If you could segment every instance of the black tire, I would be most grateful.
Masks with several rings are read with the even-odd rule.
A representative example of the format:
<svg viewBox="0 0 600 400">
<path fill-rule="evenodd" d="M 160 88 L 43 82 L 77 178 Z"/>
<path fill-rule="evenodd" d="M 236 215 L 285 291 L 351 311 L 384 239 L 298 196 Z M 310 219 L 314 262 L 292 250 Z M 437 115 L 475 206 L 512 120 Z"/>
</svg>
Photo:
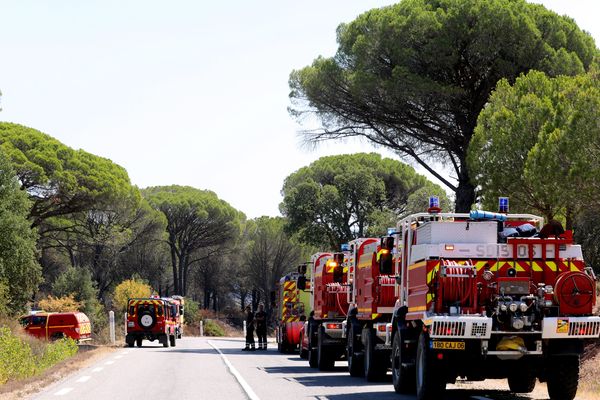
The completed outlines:
<svg viewBox="0 0 600 400">
<path fill-rule="evenodd" d="M 347 342 L 346 355 L 348 364 L 348 368 L 349 372 L 352 377 L 364 377 L 364 369 L 363 362 L 364 360 L 362 354 L 357 354 L 357 343 L 356 339 L 355 330 L 351 323 L 349 327 L 347 335 L 348 340 Z"/>
<path fill-rule="evenodd" d="M 391 358 L 392 380 L 395 391 L 400 394 L 413 394 L 415 391 L 415 384 L 416 377 L 414 368 L 410 367 L 404 368 L 402 363 L 406 364 L 413 361 L 407 356 L 401 331 L 397 331 L 394 335 Z"/>
<path fill-rule="evenodd" d="M 419 337 L 417 349 L 416 366 L 416 392 L 418 400 L 437 400 L 443 398 L 443 394 L 446 386 L 446 381 L 443 371 L 436 362 L 429 349 L 429 337 L 426 332 L 422 332 Z"/>
<path fill-rule="evenodd" d="M 512 374 L 508 377 L 508 384 L 511 392 L 518 393 L 530 393 L 534 390 L 536 383 L 536 376 L 529 371 L 525 370 L 518 370 L 516 373 Z"/>
<path fill-rule="evenodd" d="M 309 329 L 309 345 L 308 356 L 309 366 L 313 368 L 317 368 L 318 366 L 318 352 L 316 348 L 314 343 L 312 329 Z"/>
<path fill-rule="evenodd" d="M 549 358 L 547 368 L 547 387 L 549 396 L 551 400 L 570 400 L 574 399 L 577 391 L 579 377 L 580 359 L 578 355 L 556 355 Z"/>
<path fill-rule="evenodd" d="M 164 335 L 162 338 L 162 341 L 163 347 L 167 348 L 171 347 L 169 346 L 170 344 L 169 337 L 168 335 Z"/>
<path fill-rule="evenodd" d="M 55 341 L 60 340 L 65 338 L 67 336 L 62 332 L 56 332 L 55 334 L 54 332 L 50 338 L 51 341 Z"/>
<path fill-rule="evenodd" d="M 324 344 L 324 332 L 323 328 L 319 328 L 318 337 L 317 359 L 318 369 L 321 371 L 330 371 L 334 369 L 335 361 L 332 353 Z"/>
<path fill-rule="evenodd" d="M 142 340 L 143 339 L 140 338 L 136 339 L 136 344 L 138 348 L 141 348 L 142 346 Z"/>
<path fill-rule="evenodd" d="M 387 371 L 387 362 L 376 352 L 375 347 L 376 340 L 373 328 L 365 327 L 362 331 L 363 342 L 364 346 L 364 377 L 370 382 L 382 380 L 385 376 Z"/>
<path fill-rule="evenodd" d="M 169 336 L 170 342 L 170 346 L 172 347 L 176 347 L 176 334 L 172 334 L 174 335 Z"/>
</svg>

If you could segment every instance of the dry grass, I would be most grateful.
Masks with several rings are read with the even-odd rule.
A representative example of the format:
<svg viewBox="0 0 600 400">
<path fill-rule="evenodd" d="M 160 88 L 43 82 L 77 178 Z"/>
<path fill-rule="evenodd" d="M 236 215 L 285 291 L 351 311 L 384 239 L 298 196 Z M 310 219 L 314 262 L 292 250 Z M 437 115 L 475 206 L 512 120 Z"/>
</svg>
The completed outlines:
<svg viewBox="0 0 600 400">
<path fill-rule="evenodd" d="M 79 351 L 76 355 L 49 368 L 39 375 L 30 378 L 17 381 L 10 381 L 5 384 L 0 386 L 0 398 L 7 400 L 17 400 L 31 395 L 45 388 L 54 382 L 59 380 L 76 371 L 89 365 L 99 358 L 110 352 L 114 351 L 114 348 L 103 346 L 81 345 Z"/>
</svg>

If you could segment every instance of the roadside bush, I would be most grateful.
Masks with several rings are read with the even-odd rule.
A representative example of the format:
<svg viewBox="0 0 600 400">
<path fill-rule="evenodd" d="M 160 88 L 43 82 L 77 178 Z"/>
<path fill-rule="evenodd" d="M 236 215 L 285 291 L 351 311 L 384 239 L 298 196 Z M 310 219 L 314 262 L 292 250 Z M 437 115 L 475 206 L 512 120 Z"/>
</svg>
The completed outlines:
<svg viewBox="0 0 600 400">
<path fill-rule="evenodd" d="M 152 287 L 146 283 L 146 281 L 139 279 L 130 279 L 124 281 L 117 285 L 114 291 L 114 305 L 117 310 L 121 312 L 125 311 L 127 304 L 129 298 L 148 297 L 152 294 Z"/>
<path fill-rule="evenodd" d="M 26 378 L 33 376 L 56 364 L 61 361 L 73 356 L 77 353 L 78 348 L 74 341 L 70 339 L 64 339 L 53 342 L 42 341 L 29 336 L 22 336 L 12 333 L 8 327 L 2 327 L 0 330 L 0 385 L 5 383 L 9 380 L 14 380 Z"/>
<path fill-rule="evenodd" d="M 12 334 L 9 328 L 0 328 L 0 384 L 4 384 L 10 379 L 18 379 L 30 377 L 36 372 L 35 363 L 31 348 L 24 340 Z"/>
<path fill-rule="evenodd" d="M 207 336 L 215 336 L 213 337 L 221 336 L 225 336 L 225 332 L 224 330 L 216 321 L 208 319 L 204 319 L 204 335 Z"/>
<path fill-rule="evenodd" d="M 201 319 L 201 317 L 199 313 L 200 309 L 199 307 L 199 303 L 190 299 L 185 299 L 185 311 L 184 320 L 187 325 L 198 325 Z"/>
<path fill-rule="evenodd" d="M 82 303 L 75 300 L 74 296 L 72 294 L 61 297 L 55 297 L 51 295 L 47 296 L 47 298 L 43 299 L 38 302 L 39 307 L 43 310 L 49 312 L 73 312 L 78 311 L 82 308 Z"/>
</svg>

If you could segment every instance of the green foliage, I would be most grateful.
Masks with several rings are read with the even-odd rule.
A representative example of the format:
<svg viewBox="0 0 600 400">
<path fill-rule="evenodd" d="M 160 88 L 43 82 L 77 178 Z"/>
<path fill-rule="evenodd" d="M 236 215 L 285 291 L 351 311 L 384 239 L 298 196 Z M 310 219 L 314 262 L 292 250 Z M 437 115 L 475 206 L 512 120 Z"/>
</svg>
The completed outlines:
<svg viewBox="0 0 600 400">
<path fill-rule="evenodd" d="M 199 303 L 191 299 L 185 299 L 185 310 L 184 321 L 186 325 L 191 325 L 196 326 L 200 322 L 201 318 L 199 314 L 200 308 Z"/>
<path fill-rule="evenodd" d="M 189 273 L 195 262 L 199 262 L 207 256 L 197 253 L 212 248 L 222 247 L 238 235 L 240 230 L 240 222 L 246 217 L 218 197 L 215 193 L 186 186 L 174 186 L 152 187 L 143 190 L 143 194 L 150 204 L 165 215 L 167 222 L 168 243 L 172 254 L 171 262 L 173 272 L 174 292 L 185 296 L 187 288 Z"/>
<path fill-rule="evenodd" d="M 308 139 L 317 140 L 345 137 L 362 137 L 412 158 L 456 192 L 456 211 L 468 211 L 475 198 L 465 161 L 467 149 L 479 114 L 496 84 L 502 77 L 512 81 L 521 74 L 533 69 L 544 71 L 553 76 L 579 74 L 589 69 L 597 50 L 590 35 L 580 30 L 571 18 L 558 15 L 537 4 L 530 4 L 522 0 L 404 0 L 397 4 L 368 11 L 348 24 L 341 24 L 337 31 L 338 50 L 334 58 L 317 57 L 311 65 L 292 72 L 290 78 L 291 114 L 301 118 L 308 112 L 321 120 L 322 130 L 306 132 Z M 427 163 L 432 158 L 453 167 L 458 183 L 456 187 Z"/>
<path fill-rule="evenodd" d="M 41 357 L 38 358 L 37 363 L 37 371 L 40 372 L 60 362 L 61 361 L 73 356 L 78 352 L 78 346 L 71 338 L 67 338 L 48 343 Z"/>
<path fill-rule="evenodd" d="M 27 216 L 30 208 L 30 204 L 25 193 L 20 190 L 11 165 L 0 148 L 0 290 L 0 307 L 10 312 L 18 312 L 24 309 L 26 303 L 31 297 L 41 281 L 41 269 L 36 259 L 36 248 L 37 232 L 31 229 Z"/>
<path fill-rule="evenodd" d="M 84 268 L 68 267 L 65 271 L 58 276 L 52 285 L 52 291 L 57 297 L 72 296 L 80 305 L 79 311 L 85 312 L 88 316 L 94 313 L 97 302 L 97 290 L 94 285 L 90 271 Z"/>
<path fill-rule="evenodd" d="M 205 319 L 203 323 L 204 325 L 203 330 L 204 328 L 204 335 L 207 336 L 220 337 L 225 336 L 225 332 L 224 330 L 216 321 L 208 319 Z"/>
<path fill-rule="evenodd" d="M 0 384 L 4 384 L 10 379 L 19 379 L 32 376 L 35 372 L 35 364 L 33 355 L 31 349 L 27 343 L 18 337 L 12 334 L 9 328 L 0 328 Z"/>
<path fill-rule="evenodd" d="M 496 197 L 506 195 L 511 196 L 511 207 L 513 211 L 538 211 L 550 219 L 561 215 L 566 217 L 569 226 L 571 216 L 583 207 L 598 205 L 600 166 L 600 127 L 597 122 L 600 111 L 600 80 L 597 74 L 592 73 L 575 77 L 564 76 L 551 78 L 541 72 L 533 71 L 516 80 L 512 87 L 506 79 L 501 81 L 486 107 L 482 112 L 470 148 L 468 160 L 476 182 L 481 187 L 482 203 L 488 207 L 494 204 Z"/>
<path fill-rule="evenodd" d="M 255 303 L 261 302 L 265 303 L 265 310 L 269 315 L 271 306 L 269 300 L 270 292 L 275 290 L 277 283 L 284 274 L 295 270 L 300 262 L 301 246 L 293 241 L 284 229 L 286 220 L 282 218 L 261 217 L 250 221 L 248 234 L 249 245 L 245 255 L 246 260 L 245 273 L 248 277 L 250 285 L 255 291 Z M 262 294 L 262 299 L 257 296 Z M 252 305 L 256 307 L 257 303 Z"/>
<path fill-rule="evenodd" d="M 323 157 L 306 167 L 300 169 L 286 178 L 282 191 L 284 198 L 280 207 L 282 212 L 288 219 L 288 232 L 298 232 L 298 237 L 305 243 L 337 249 L 339 245 L 357 237 L 364 237 L 367 233 L 378 236 L 385 234 L 387 227 L 395 227 L 398 217 L 412 210 L 408 207 L 416 207 L 422 201 L 427 202 L 427 193 L 440 195 L 444 207 L 448 207 L 448 201 L 442 188 L 428 181 L 425 177 L 415 173 L 414 169 L 400 162 L 374 154 L 355 154 Z M 418 193 L 424 199 L 420 200 L 410 196 Z M 427 205 L 419 210 L 427 209 Z"/>
<path fill-rule="evenodd" d="M 131 185 L 125 169 L 104 158 L 93 155 L 82 150 L 73 150 L 55 139 L 34 129 L 17 124 L 2 122 L 0 126 L 0 148 L 5 151 L 15 170 L 23 189 L 27 191 L 33 203 L 29 213 L 35 227 L 48 218 L 66 215 L 88 210 L 115 199 L 122 201 L 135 201 L 139 194 Z"/>
<path fill-rule="evenodd" d="M 59 362 L 76 354 L 79 349 L 72 339 L 64 339 L 53 342 L 41 342 L 36 339 L 25 340 L 11 332 L 9 328 L 4 327 L 0 329 L 0 385 L 5 383 L 9 380 L 24 379 L 35 375 L 42 372 L 46 369 Z"/>
</svg>

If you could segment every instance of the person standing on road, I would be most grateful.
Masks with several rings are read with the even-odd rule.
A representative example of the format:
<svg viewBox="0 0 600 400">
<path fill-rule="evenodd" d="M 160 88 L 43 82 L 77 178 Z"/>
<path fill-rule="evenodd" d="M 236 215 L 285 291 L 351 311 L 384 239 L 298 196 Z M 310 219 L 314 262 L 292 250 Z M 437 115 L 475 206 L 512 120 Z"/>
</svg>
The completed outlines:
<svg viewBox="0 0 600 400">
<path fill-rule="evenodd" d="M 245 348 L 241 351 L 255 351 L 254 328 L 254 314 L 252 311 L 250 306 L 246 306 L 246 343 Z"/>
<path fill-rule="evenodd" d="M 267 315 L 262 304 L 260 304 L 257 311 L 255 316 L 256 324 L 256 329 L 258 340 L 258 350 L 267 350 Z"/>
</svg>

